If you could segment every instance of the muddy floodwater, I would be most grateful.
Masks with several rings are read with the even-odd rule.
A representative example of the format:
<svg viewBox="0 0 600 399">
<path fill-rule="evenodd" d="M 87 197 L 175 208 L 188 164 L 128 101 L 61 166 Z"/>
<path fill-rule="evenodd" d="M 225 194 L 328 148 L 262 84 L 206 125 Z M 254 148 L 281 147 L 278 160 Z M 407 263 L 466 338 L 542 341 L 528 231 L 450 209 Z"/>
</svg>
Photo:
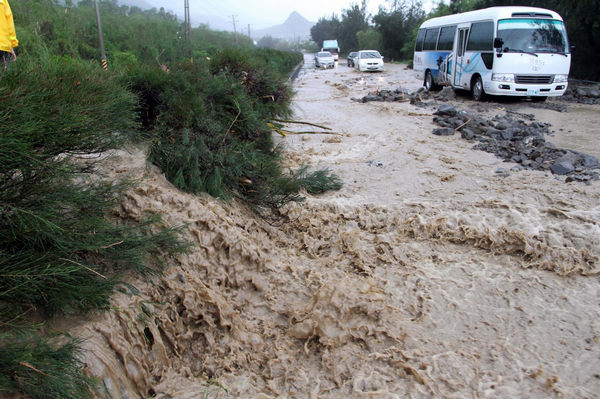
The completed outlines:
<svg viewBox="0 0 600 399">
<path fill-rule="evenodd" d="M 403 88 L 413 91 L 422 85 L 404 65 L 388 64 L 385 73 L 369 74 L 346 67 L 343 60 L 335 69 L 315 70 L 307 54 L 305 66 L 295 83 L 294 119 L 323 125 L 340 134 L 308 134 L 277 137 L 287 156 L 286 166 L 294 168 L 304 164 L 329 168 L 344 180 L 343 189 L 286 206 L 280 219 L 260 218 L 240 204 L 186 194 L 174 189 L 156 169 L 146 163 L 144 147 L 117 152 L 105 168 L 116 176 L 133 176 L 142 182 L 122 200 L 119 216 L 136 219 L 157 211 L 169 225 L 184 226 L 185 236 L 194 244 L 189 253 L 170 260 L 163 276 L 147 281 L 133 278 L 128 282 L 139 290 L 138 294 L 117 293 L 111 311 L 91 315 L 85 320 L 61 320 L 57 325 L 84 339 L 86 371 L 99 379 L 104 398 L 500 398 L 599 398 L 600 389 L 600 180 L 587 185 L 538 171 L 516 170 L 491 154 L 471 149 L 473 145 L 457 136 L 432 136 L 435 102 L 418 108 L 407 101 L 362 103 L 352 100 L 375 90 Z M 596 156 L 600 155 L 600 105 L 567 104 L 565 113 L 517 101 L 484 104 L 490 116 L 510 110 L 535 115 L 537 121 L 552 123 L 549 142 Z M 474 111 L 480 106 L 461 94 L 451 104 Z M 307 130 L 307 126 L 289 126 L 289 130 Z"/>
</svg>

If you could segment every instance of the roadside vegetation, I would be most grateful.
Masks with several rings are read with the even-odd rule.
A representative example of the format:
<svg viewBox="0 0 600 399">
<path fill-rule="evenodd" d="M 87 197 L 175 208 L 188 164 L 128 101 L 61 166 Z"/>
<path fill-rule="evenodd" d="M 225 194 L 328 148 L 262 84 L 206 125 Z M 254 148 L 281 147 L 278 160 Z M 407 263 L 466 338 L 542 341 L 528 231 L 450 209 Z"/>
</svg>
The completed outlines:
<svg viewBox="0 0 600 399">
<path fill-rule="evenodd" d="M 107 152 L 135 142 L 149 146 L 149 160 L 160 168 L 176 187 L 192 193 L 205 192 L 225 200 L 237 197 L 259 212 L 266 212 L 290 201 L 302 201 L 302 192 L 318 193 L 341 187 L 339 179 L 326 170 L 311 171 L 307 164 L 295 172 L 281 167 L 281 152 L 271 138 L 270 120 L 289 116 L 292 93 L 285 81 L 303 55 L 296 53 L 254 48 L 248 37 L 200 28 L 192 29 L 190 43 L 182 39 L 183 25 L 172 15 L 161 10 L 144 11 L 119 5 L 113 1 L 100 1 L 109 65 L 107 72 L 100 68 L 95 17 L 91 1 L 58 3 L 50 0 L 24 0 L 11 4 L 20 42 L 18 61 L 0 74 L 2 133 L 0 137 L 0 396 L 21 395 L 33 398 L 90 398 L 95 383 L 83 374 L 78 341 L 49 327 L 47 321 L 62 315 L 74 315 L 109 307 L 110 295 L 116 290 L 136 291 L 122 280 L 125 273 L 161 273 L 161 259 L 187 249 L 177 231 L 181 226 L 166 226 L 157 215 L 148 214 L 143 220 L 125 220 L 117 213 L 121 197 L 136 181 L 116 181 L 102 174 L 99 166 Z"/>
<path fill-rule="evenodd" d="M 311 28 L 311 38 L 318 46 L 326 39 L 337 38 L 343 54 L 362 49 L 371 48 L 379 50 L 390 61 L 407 61 L 412 64 L 414 45 L 418 28 L 423 21 L 430 18 L 495 6 L 532 6 L 550 9 L 558 12 L 565 20 L 570 44 L 576 46 L 572 60 L 571 77 L 581 79 L 600 81 L 600 73 L 596 67 L 600 62 L 600 39 L 596 33 L 600 27 L 600 3 L 596 0 L 565 1 L 559 0 L 453 0 L 439 1 L 429 13 L 424 10 L 422 1 L 414 0 L 387 0 L 387 6 L 381 6 L 376 15 L 370 15 L 367 11 L 367 2 L 363 0 L 360 4 L 352 3 L 349 8 L 341 10 L 340 16 L 335 14 L 330 17 L 323 17 Z"/>
</svg>

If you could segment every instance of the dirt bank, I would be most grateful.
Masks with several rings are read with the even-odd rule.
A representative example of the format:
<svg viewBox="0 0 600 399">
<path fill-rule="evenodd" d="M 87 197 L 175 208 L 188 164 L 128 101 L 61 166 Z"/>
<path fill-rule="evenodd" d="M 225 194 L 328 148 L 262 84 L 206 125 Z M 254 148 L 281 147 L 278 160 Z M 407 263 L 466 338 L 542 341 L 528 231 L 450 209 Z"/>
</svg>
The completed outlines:
<svg viewBox="0 0 600 399">
<path fill-rule="evenodd" d="M 341 65 L 335 69 L 315 71 L 308 63 L 296 82 L 295 118 L 325 125 L 343 134 L 288 136 L 279 140 L 286 146 L 291 168 L 304 163 L 329 167 L 346 182 L 343 190 L 285 207 L 282 220 L 274 222 L 257 217 L 240 205 L 180 193 L 144 161 L 143 148 L 122 153 L 106 167 L 112 174 L 138 177 L 143 183 L 123 200 L 120 216 L 138 218 L 148 211 L 161 212 L 169 225 L 186 225 L 186 237 L 196 244 L 189 253 L 172 260 L 164 276 L 149 282 L 132 280 L 140 295 L 117 294 L 112 311 L 80 320 L 61 321 L 85 341 L 88 372 L 101 379 L 107 398 L 223 398 L 595 398 L 600 390 L 600 293 L 598 277 L 600 249 L 600 184 L 565 183 L 549 173 L 530 171 L 496 173 L 511 167 L 490 154 L 471 150 L 471 144 L 457 136 L 433 137 L 432 107 L 418 108 L 406 102 L 361 104 L 351 100 L 378 88 L 415 88 L 421 86 L 402 65 L 390 65 L 383 74 L 364 74 Z M 567 105 L 566 113 L 531 107 L 526 102 L 507 105 L 553 124 L 556 134 L 550 139 L 594 155 L 600 151 L 594 122 L 600 106 Z M 589 124 L 568 122 L 573 108 L 582 112 L 573 121 L 590 120 Z M 478 107 L 465 97 L 458 96 L 456 106 Z M 578 140 L 568 140 L 566 130 L 577 131 Z M 485 112 L 494 113 L 495 104 L 487 105 Z"/>
</svg>

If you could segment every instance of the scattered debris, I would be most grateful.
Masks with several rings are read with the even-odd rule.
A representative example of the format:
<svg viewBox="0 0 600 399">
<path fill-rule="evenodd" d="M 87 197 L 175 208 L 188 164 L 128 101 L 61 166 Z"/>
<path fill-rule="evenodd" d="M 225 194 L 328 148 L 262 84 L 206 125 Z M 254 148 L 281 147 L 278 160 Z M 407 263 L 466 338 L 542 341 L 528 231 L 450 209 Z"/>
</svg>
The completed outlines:
<svg viewBox="0 0 600 399">
<path fill-rule="evenodd" d="M 575 81 L 570 81 L 566 92 L 560 99 L 564 101 L 571 102 L 581 103 L 586 104 L 600 104 L 600 83 L 580 83 Z"/>
<path fill-rule="evenodd" d="M 383 167 L 384 164 L 381 161 L 369 160 L 370 161 L 366 161 L 366 163 L 368 166 Z"/>
<path fill-rule="evenodd" d="M 456 99 L 456 94 L 452 88 L 446 87 L 438 92 L 431 92 L 422 87 L 412 93 L 408 92 L 408 90 L 400 88 L 393 90 L 384 89 L 369 93 L 361 98 L 350 98 L 354 101 L 364 103 L 373 101 L 384 102 L 409 102 L 413 105 L 422 106 L 427 105 L 422 101 L 432 99 L 443 102 Z"/>
<path fill-rule="evenodd" d="M 274 119 L 272 122 L 268 122 L 267 125 L 274 131 L 282 136 L 304 134 L 321 134 L 342 135 L 342 133 L 336 132 L 331 131 L 331 128 L 325 126 L 303 121 L 287 120 Z M 306 125 L 319 128 L 326 131 L 295 131 L 287 130 L 284 124 L 297 124 Z"/>
<path fill-rule="evenodd" d="M 600 162 L 593 156 L 576 151 L 558 148 L 545 140 L 544 135 L 549 134 L 550 124 L 535 121 L 532 115 L 509 112 L 503 115 L 497 115 L 490 120 L 485 119 L 475 113 L 456 109 L 453 105 L 445 104 L 440 106 L 434 114 L 433 121 L 440 127 L 433 130 L 432 134 L 444 136 L 452 135 L 459 131 L 463 139 L 480 142 L 472 148 L 495 154 L 506 162 L 513 162 L 519 164 L 521 168 L 526 169 L 548 171 L 559 176 L 566 176 L 566 182 L 574 181 L 589 182 L 600 179 L 600 175 L 597 170 L 600 169 Z M 500 168 L 497 173 L 507 173 L 506 169 Z M 514 168 L 510 170 L 517 171 L 521 169 Z"/>
</svg>

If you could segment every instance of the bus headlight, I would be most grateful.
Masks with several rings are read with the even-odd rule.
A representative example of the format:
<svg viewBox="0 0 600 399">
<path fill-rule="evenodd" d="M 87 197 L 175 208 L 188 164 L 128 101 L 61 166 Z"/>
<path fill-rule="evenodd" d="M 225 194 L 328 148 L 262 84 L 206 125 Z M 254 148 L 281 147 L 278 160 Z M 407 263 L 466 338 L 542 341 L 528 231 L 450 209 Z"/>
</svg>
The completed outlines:
<svg viewBox="0 0 600 399">
<path fill-rule="evenodd" d="M 554 78 L 554 83 L 564 83 L 568 82 L 568 75 L 564 74 L 556 74 Z"/>
<path fill-rule="evenodd" d="M 507 74 L 495 73 L 493 74 L 492 75 L 492 81 L 507 82 L 514 82 L 514 74 Z"/>
</svg>

